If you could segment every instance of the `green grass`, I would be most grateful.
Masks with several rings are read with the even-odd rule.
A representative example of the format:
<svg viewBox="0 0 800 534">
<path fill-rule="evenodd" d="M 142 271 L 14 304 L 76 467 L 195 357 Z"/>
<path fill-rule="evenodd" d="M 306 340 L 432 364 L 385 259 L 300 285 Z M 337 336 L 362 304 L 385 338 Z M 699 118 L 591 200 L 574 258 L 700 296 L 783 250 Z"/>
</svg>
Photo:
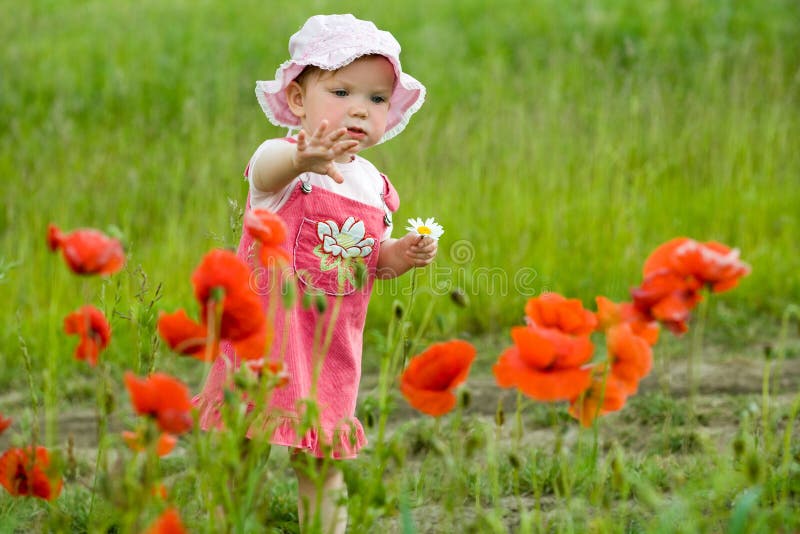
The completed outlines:
<svg viewBox="0 0 800 534">
<path fill-rule="evenodd" d="M 287 39 L 311 13 L 350 11 L 393 32 L 403 46 L 403 68 L 427 85 L 428 101 L 401 136 L 364 154 L 395 183 L 403 201 L 395 219 L 399 235 L 407 217 L 434 216 L 446 227 L 436 264 L 417 274 L 418 298 L 408 317 L 417 324 L 429 318 L 426 338 L 481 336 L 478 367 L 485 371 L 508 339 L 507 328 L 520 322 L 525 299 L 552 289 L 591 305 L 598 294 L 621 300 L 639 280 L 643 259 L 659 244 L 679 234 L 739 247 L 754 271 L 735 291 L 713 297 L 706 337 L 723 351 L 742 345 L 774 348 L 782 311 L 800 300 L 800 257 L 794 252 L 800 237 L 800 150 L 800 6 L 793 0 L 754 2 L 681 0 L 511 1 L 393 2 L 291 2 L 89 1 L 0 2 L 0 189 L 0 292 L 0 391 L 25 392 L 22 352 L 30 354 L 35 387 L 46 406 L 84 402 L 95 394 L 84 366 L 68 357 L 74 344 L 61 333 L 62 317 L 86 301 L 96 303 L 110 316 L 115 339 L 106 357 L 113 369 L 158 367 L 198 385 L 204 370 L 170 355 L 154 340 L 153 321 L 158 311 L 193 306 L 189 276 L 208 248 L 236 245 L 246 189 L 241 172 L 261 140 L 285 133 L 267 122 L 253 95 L 254 80 L 269 79 L 287 55 Z M 611 497 L 596 497 L 595 489 L 611 482 L 598 479 L 578 488 L 572 511 L 600 508 L 608 513 L 576 515 L 554 504 L 516 519 L 563 530 L 669 530 L 672 519 L 688 516 L 702 521 L 685 531 L 723 530 L 736 494 L 756 485 L 769 492 L 769 472 L 755 482 L 739 478 L 734 463 L 711 473 L 703 443 L 695 443 L 677 470 L 687 482 L 679 483 L 651 457 L 635 462 Z M 122 236 L 128 252 L 128 268 L 110 280 L 76 279 L 45 246 L 47 223 L 70 229 L 90 225 Z M 626 408 L 632 432 L 669 413 L 675 426 L 660 429 L 654 448 L 677 454 L 687 437 L 678 400 L 657 396 Z M 367 323 L 368 355 L 381 353 L 395 301 L 407 302 L 411 276 L 377 284 Z M 42 510 L 28 502 L 0 500 L 0 517 L 23 524 Z M 538 490 L 553 498 L 552 470 L 558 456 L 523 457 L 524 469 L 546 470 Z M 772 508 L 750 508 L 756 531 L 785 520 L 785 500 Z M 476 498 L 469 488 L 484 486 L 477 501 L 492 493 L 492 478 L 479 471 L 456 495 Z M 498 510 L 478 508 L 468 522 L 478 531 L 492 531 Z M 631 495 L 644 502 L 661 479 L 666 496 L 658 509 L 625 504 Z M 82 495 L 73 493 L 57 506 L 80 524 Z M 409 480 L 388 481 L 389 501 L 407 495 Z M 467 308 L 454 307 L 447 295 L 459 287 L 471 302 Z M 611 476 L 610 454 L 600 470 L 576 470 L 577 476 Z M 664 345 L 669 356 L 683 356 L 688 339 Z M 697 507 L 711 486 L 710 515 Z M 433 487 L 410 504 L 441 497 Z M 291 522 L 291 503 L 275 508 Z M 491 498 L 515 495 L 509 485 Z M 787 476 L 796 494 L 797 472 Z M 496 470 L 511 469 L 497 458 Z"/>
</svg>

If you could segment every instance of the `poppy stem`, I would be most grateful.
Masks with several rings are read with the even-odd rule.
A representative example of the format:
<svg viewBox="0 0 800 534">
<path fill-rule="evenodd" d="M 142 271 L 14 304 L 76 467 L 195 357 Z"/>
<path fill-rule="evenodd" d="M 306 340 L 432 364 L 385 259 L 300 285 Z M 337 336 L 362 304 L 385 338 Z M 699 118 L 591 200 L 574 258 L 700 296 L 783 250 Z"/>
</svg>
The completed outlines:
<svg viewBox="0 0 800 534">
<path fill-rule="evenodd" d="M 417 277 L 418 271 L 417 267 L 412 267 L 411 280 L 409 303 L 406 309 L 405 316 L 410 317 L 413 310 L 415 300 L 417 281 Z M 403 355 L 401 369 L 405 368 L 410 347 L 407 346 L 407 334 L 406 330 L 401 323 L 400 331 L 401 331 Z"/>
<path fill-rule="evenodd" d="M 105 363 L 101 360 L 94 368 L 97 382 L 96 387 L 96 397 L 97 451 L 89 509 L 87 517 L 87 524 L 91 524 L 90 520 L 92 516 L 98 482 L 104 455 L 104 437 L 106 433 L 106 408 L 107 404 L 105 384 Z"/>
<path fill-rule="evenodd" d="M 688 401 L 688 412 L 692 426 L 694 424 L 696 416 L 695 409 L 695 400 L 697 393 L 697 383 L 695 375 L 695 358 L 700 358 L 703 345 L 703 338 L 708 312 L 708 295 L 699 303 L 699 310 L 698 317 L 693 334 L 687 361 L 687 381 L 689 390 Z"/>
<path fill-rule="evenodd" d="M 34 451 L 39 442 L 40 420 L 39 399 L 37 393 L 37 389 L 34 383 L 31 358 L 28 349 L 27 344 L 21 332 L 21 319 L 19 311 L 17 311 L 17 331 L 18 339 L 24 362 L 30 392 L 32 411 L 33 409 L 33 419 L 31 429 L 31 446 Z"/>
<path fill-rule="evenodd" d="M 522 410 L 524 401 L 522 392 L 517 388 L 515 417 L 514 440 L 514 449 L 519 450 L 521 445 L 521 441 L 523 433 Z"/>
</svg>

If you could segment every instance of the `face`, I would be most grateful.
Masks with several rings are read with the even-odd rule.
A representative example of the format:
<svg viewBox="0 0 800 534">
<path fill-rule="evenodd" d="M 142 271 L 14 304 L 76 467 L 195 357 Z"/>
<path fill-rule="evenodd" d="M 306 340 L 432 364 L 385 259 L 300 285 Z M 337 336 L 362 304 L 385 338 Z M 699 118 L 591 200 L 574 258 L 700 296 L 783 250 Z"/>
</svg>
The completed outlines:
<svg viewBox="0 0 800 534">
<path fill-rule="evenodd" d="M 342 127 L 347 128 L 346 138 L 358 141 L 357 152 L 376 144 L 384 134 L 395 77 L 393 67 L 387 59 L 381 56 L 365 56 L 336 71 L 322 71 L 306 78 L 300 86 L 288 88 L 288 96 L 292 110 L 301 120 L 302 127 L 308 134 L 313 134 L 324 119 L 329 122 L 329 132 Z"/>
</svg>

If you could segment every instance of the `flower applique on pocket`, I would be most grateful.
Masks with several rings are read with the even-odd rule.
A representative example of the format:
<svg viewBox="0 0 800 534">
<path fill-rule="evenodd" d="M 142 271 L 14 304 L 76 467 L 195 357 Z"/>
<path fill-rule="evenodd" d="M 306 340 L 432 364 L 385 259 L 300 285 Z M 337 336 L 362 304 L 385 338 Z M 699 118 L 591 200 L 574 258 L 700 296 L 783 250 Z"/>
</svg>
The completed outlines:
<svg viewBox="0 0 800 534">
<path fill-rule="evenodd" d="M 353 217 L 348 217 L 340 226 L 334 220 L 316 221 L 305 218 L 300 226 L 295 244 L 294 265 L 298 277 L 305 285 L 332 295 L 344 295 L 352 293 L 358 285 L 356 280 L 359 262 L 367 263 L 375 247 L 375 239 L 367 234 L 364 222 Z"/>
</svg>

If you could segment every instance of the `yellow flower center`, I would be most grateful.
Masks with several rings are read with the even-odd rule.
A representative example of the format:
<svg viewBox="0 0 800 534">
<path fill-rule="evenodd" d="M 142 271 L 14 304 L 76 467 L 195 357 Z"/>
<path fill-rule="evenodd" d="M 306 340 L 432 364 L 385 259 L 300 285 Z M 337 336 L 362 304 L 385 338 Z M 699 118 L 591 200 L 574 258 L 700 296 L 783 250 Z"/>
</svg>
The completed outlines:
<svg viewBox="0 0 800 534">
<path fill-rule="evenodd" d="M 419 226 L 417 229 L 418 234 L 423 235 L 431 235 L 431 233 L 432 233 L 430 228 L 426 226 Z"/>
</svg>

